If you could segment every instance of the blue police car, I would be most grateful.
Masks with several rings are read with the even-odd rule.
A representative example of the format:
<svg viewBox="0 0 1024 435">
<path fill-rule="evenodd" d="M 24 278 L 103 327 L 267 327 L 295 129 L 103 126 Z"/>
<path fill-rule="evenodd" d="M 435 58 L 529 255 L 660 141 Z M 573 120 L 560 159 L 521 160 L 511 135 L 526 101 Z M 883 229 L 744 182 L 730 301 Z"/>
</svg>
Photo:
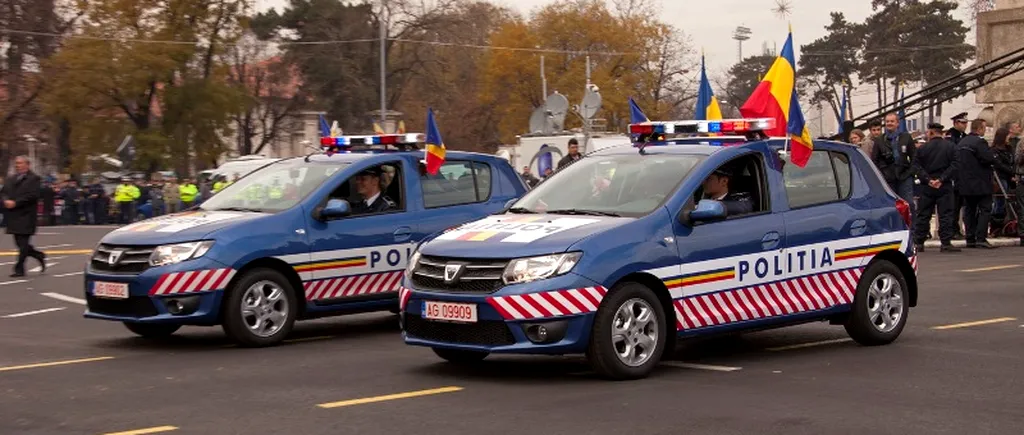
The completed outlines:
<svg viewBox="0 0 1024 435">
<path fill-rule="evenodd" d="M 775 125 L 772 119 L 657 122 L 630 125 L 635 144 L 596 151 L 566 168 L 519 199 L 505 212 L 466 224 L 423 242 L 410 261 L 400 293 L 403 336 L 407 344 L 431 347 L 438 356 L 454 362 L 477 362 L 492 353 L 547 354 L 585 353 L 595 371 L 609 378 L 632 379 L 646 376 L 679 338 L 822 321 L 844 325 L 850 336 L 864 346 L 892 343 L 905 327 L 909 308 L 917 304 L 916 254 L 910 239 L 910 207 L 890 190 L 873 165 L 857 147 L 830 141 L 816 141 L 809 159 L 802 168 L 788 159 L 786 140 L 769 138 L 763 132 Z M 690 137 L 671 138 L 666 132 Z"/>
<path fill-rule="evenodd" d="M 507 160 L 484 154 L 448 151 L 446 160 L 434 175 L 425 171 L 422 151 L 396 149 L 422 140 L 423 134 L 327 137 L 331 152 L 276 161 L 233 183 L 197 207 L 181 213 L 142 221 L 108 233 L 97 246 L 85 273 L 86 318 L 123 322 L 130 331 L 143 336 L 167 336 L 185 325 L 222 325 L 227 334 L 242 345 L 260 346 L 278 343 L 289 333 L 295 320 L 358 312 L 385 310 L 398 311 L 398 293 L 403 273 L 417 243 L 433 233 L 498 212 L 527 189 Z"/>
</svg>

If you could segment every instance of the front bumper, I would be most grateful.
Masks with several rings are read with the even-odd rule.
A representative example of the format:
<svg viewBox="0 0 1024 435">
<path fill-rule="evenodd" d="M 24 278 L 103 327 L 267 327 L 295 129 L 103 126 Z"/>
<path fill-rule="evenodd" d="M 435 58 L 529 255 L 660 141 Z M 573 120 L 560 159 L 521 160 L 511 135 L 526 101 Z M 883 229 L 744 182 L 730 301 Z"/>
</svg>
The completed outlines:
<svg viewBox="0 0 1024 435">
<path fill-rule="evenodd" d="M 87 304 L 86 318 L 125 322 L 146 323 L 166 323 L 209 326 L 219 323 L 220 306 L 224 291 L 235 275 L 235 270 L 211 259 L 200 258 L 176 264 L 151 268 L 133 275 L 107 273 L 87 268 L 84 279 L 84 293 Z M 128 284 L 128 299 L 121 299 L 94 296 L 95 282 Z"/>
<path fill-rule="evenodd" d="M 493 353 L 546 354 L 571 354 L 584 352 L 589 342 L 594 316 L 606 291 L 602 286 L 581 276 L 571 273 L 554 278 L 504 287 L 495 293 L 487 294 L 421 291 L 410 287 L 407 280 L 400 296 L 403 341 L 410 345 L 480 351 Z M 423 317 L 424 301 L 467 303 L 476 305 L 478 321 L 474 323 L 460 323 L 429 320 Z M 543 326 L 547 333 L 543 340 L 537 334 L 537 326 Z"/>
</svg>

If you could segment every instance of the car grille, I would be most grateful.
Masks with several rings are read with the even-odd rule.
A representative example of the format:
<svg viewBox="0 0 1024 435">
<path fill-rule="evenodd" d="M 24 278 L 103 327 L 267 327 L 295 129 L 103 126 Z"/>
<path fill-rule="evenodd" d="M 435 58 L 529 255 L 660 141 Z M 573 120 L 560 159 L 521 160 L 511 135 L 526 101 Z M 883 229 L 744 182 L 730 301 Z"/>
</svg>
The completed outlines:
<svg viewBox="0 0 1024 435">
<path fill-rule="evenodd" d="M 441 257 L 422 256 L 413 274 L 412 281 L 414 287 L 421 290 L 460 293 L 492 293 L 503 287 L 502 275 L 508 260 L 447 258 Z M 466 267 L 459 280 L 453 284 L 447 284 L 444 280 L 444 273 L 445 265 L 454 263 L 464 264 Z"/>
<path fill-rule="evenodd" d="M 93 270 L 103 272 L 123 274 L 137 274 L 147 270 L 150 266 L 149 259 L 155 247 L 151 246 L 119 246 L 102 244 L 96 250 L 91 258 L 90 265 Z M 121 260 L 112 266 L 108 261 L 110 253 L 116 250 L 123 250 L 124 254 L 121 256 Z"/>
<path fill-rule="evenodd" d="M 94 313 L 108 315 L 134 317 L 138 318 L 156 316 L 158 312 L 151 299 L 146 296 L 134 296 L 122 300 L 98 298 L 90 294 L 86 295 L 87 306 L 89 310 Z"/>
<path fill-rule="evenodd" d="M 411 337 L 425 340 L 449 343 L 490 346 L 498 346 L 515 344 L 515 339 L 508 327 L 503 321 L 495 321 L 481 320 L 473 324 L 450 323 L 425 320 L 421 316 L 406 313 L 404 319 L 404 326 L 406 334 Z"/>
</svg>

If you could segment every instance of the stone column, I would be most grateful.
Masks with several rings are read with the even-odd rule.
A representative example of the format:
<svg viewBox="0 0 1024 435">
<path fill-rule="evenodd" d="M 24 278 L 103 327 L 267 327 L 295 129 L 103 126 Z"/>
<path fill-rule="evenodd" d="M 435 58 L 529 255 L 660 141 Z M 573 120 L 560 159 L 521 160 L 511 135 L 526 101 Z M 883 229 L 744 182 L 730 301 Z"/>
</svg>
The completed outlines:
<svg viewBox="0 0 1024 435">
<path fill-rule="evenodd" d="M 1024 0 L 996 0 L 994 10 L 979 13 L 977 20 L 977 63 L 981 64 L 1000 56 L 1024 47 Z M 976 103 L 992 105 L 992 112 L 987 111 L 985 116 L 991 125 L 997 128 L 1011 121 L 1021 121 L 1024 117 L 1024 72 L 1019 72 L 986 85 L 976 91 Z"/>
</svg>

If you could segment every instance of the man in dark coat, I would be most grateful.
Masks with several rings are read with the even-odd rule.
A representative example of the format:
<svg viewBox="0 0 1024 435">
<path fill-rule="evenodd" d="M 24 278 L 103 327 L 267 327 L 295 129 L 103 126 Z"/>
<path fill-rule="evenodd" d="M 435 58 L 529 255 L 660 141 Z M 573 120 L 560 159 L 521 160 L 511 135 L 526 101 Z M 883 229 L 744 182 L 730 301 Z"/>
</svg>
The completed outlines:
<svg viewBox="0 0 1024 435">
<path fill-rule="evenodd" d="M 360 201 L 355 201 L 352 205 L 353 214 L 363 214 L 382 213 L 394 209 L 397 205 L 381 191 L 381 177 L 383 173 L 383 169 L 379 167 L 373 167 L 363 170 L 354 177 L 354 186 L 361 199 Z"/>
<path fill-rule="evenodd" d="M 579 151 L 579 145 L 577 139 L 573 138 L 568 141 L 567 149 L 568 147 L 568 154 L 558 161 L 557 170 L 559 171 L 577 161 L 583 157 Z"/>
<path fill-rule="evenodd" d="M 46 271 L 45 254 L 35 249 L 30 243 L 31 236 L 35 234 L 37 223 L 37 209 L 41 186 L 41 178 L 31 171 L 28 157 L 20 156 L 15 159 L 16 174 L 7 179 L 0 193 L 6 215 L 7 233 L 12 234 L 19 250 L 19 254 L 11 277 L 21 277 L 25 275 L 24 264 L 26 257 L 36 258 L 41 264 L 42 273 Z"/>
<path fill-rule="evenodd" d="M 958 145 L 960 140 L 965 137 L 969 121 L 967 112 L 962 112 L 950 118 L 954 125 L 946 133 L 946 138 L 950 140 L 954 145 Z M 954 181 L 953 191 L 954 201 L 954 219 L 953 223 L 954 231 L 954 239 L 960 239 L 964 238 L 961 232 L 961 224 L 960 226 L 962 211 L 964 206 L 956 185 L 956 181 Z"/>
<path fill-rule="evenodd" d="M 986 130 L 986 121 L 982 119 L 976 119 L 971 122 L 969 135 L 961 139 L 958 148 L 959 175 L 958 180 L 958 189 L 964 203 L 965 236 L 967 247 L 972 248 L 996 248 L 987 241 L 988 226 L 993 204 L 993 165 L 995 161 L 995 157 L 983 135 Z"/>
<path fill-rule="evenodd" d="M 918 204 L 918 212 L 915 223 L 914 236 L 918 251 L 924 251 L 924 242 L 930 232 L 930 223 L 934 210 L 938 209 L 940 247 L 941 252 L 957 252 L 960 248 L 953 247 L 951 241 L 954 234 L 953 223 L 953 180 L 957 177 L 958 168 L 956 144 L 943 137 L 943 125 L 935 123 L 928 124 L 928 142 L 919 149 L 914 165 L 914 171 L 920 181 L 922 188 Z"/>
<path fill-rule="evenodd" d="M 882 174 L 890 188 L 900 197 L 911 205 L 911 215 L 916 215 L 916 207 L 914 199 L 914 173 L 912 169 L 912 164 L 916 158 L 917 147 L 913 138 L 908 132 L 899 132 L 899 119 L 897 114 L 890 112 L 885 115 L 885 130 L 882 135 L 876 138 L 872 150 L 871 159 Z"/>
</svg>

